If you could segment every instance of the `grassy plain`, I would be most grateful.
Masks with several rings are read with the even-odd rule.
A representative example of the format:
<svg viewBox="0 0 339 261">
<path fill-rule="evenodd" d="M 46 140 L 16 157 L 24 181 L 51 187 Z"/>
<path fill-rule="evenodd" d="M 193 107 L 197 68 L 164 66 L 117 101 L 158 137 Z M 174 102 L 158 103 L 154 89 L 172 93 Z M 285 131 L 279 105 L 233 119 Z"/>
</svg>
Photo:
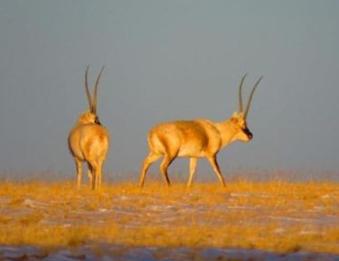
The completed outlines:
<svg viewBox="0 0 339 261">
<path fill-rule="evenodd" d="M 85 184 L 81 190 L 76 190 L 74 184 L 69 182 L 28 182 L 24 183 L 0 182 L 0 245 L 33 245 L 46 248 L 77 246 L 92 243 L 109 243 L 126 246 L 187 247 L 211 247 L 257 249 L 279 252 L 289 252 L 304 251 L 339 254 L 339 184 L 315 182 L 292 183 L 279 181 L 263 182 L 251 182 L 244 180 L 229 182 L 226 188 L 221 188 L 219 184 L 213 183 L 196 184 L 189 190 L 182 184 L 175 184 L 168 189 L 163 183 L 148 182 L 142 190 L 132 183 L 105 184 L 100 192 L 93 192 Z"/>
</svg>

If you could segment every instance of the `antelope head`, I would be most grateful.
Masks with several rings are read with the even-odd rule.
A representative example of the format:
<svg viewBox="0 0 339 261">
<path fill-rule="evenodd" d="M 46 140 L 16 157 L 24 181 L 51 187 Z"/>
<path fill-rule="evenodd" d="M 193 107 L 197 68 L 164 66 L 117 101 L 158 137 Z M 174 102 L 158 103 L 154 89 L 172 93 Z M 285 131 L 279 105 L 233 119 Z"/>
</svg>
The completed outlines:
<svg viewBox="0 0 339 261">
<path fill-rule="evenodd" d="M 253 87 L 248 100 L 245 110 L 244 109 L 243 105 L 242 92 L 242 87 L 247 74 L 245 74 L 242 78 L 239 85 L 239 97 L 238 111 L 233 113 L 233 114 L 230 120 L 232 127 L 235 131 L 235 133 L 236 133 L 232 140 L 238 140 L 246 142 L 249 142 L 253 137 L 253 135 L 247 126 L 247 118 L 253 96 L 254 93 L 263 76 L 260 77 L 257 81 Z"/>
<path fill-rule="evenodd" d="M 95 123 L 100 125 L 99 117 L 97 115 L 97 90 L 101 75 L 104 69 L 104 65 L 101 69 L 97 77 L 94 87 L 94 92 L 92 96 L 90 92 L 88 85 L 88 76 L 89 66 L 87 66 L 85 73 L 85 80 L 84 84 L 87 97 L 89 106 L 89 110 L 79 116 L 78 123 L 83 124 Z"/>
</svg>

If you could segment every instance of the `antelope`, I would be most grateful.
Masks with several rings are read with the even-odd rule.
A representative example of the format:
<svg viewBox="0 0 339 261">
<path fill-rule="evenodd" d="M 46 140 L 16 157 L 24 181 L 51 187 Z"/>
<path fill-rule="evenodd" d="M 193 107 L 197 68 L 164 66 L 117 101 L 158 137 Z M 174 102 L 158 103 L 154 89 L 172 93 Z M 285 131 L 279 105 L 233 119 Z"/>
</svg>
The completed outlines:
<svg viewBox="0 0 339 261">
<path fill-rule="evenodd" d="M 239 98 L 238 111 L 234 112 L 230 118 L 221 122 L 213 122 L 207 119 L 185 120 L 161 123 L 155 126 L 149 131 L 147 139 L 149 149 L 149 153 L 144 160 L 141 170 L 139 186 L 143 187 L 146 174 L 151 164 L 156 161 L 161 157 L 164 157 L 160 166 L 160 170 L 168 186 L 171 184 L 168 175 L 167 169 L 176 157 L 187 157 L 190 159 L 189 166 L 189 178 L 186 186 L 190 188 L 195 172 L 198 159 L 205 157 L 208 161 L 221 184 L 225 187 L 225 182 L 217 161 L 217 155 L 220 150 L 225 147 L 236 141 L 249 142 L 253 137 L 253 135 L 247 126 L 247 118 L 254 92 L 263 77 L 261 76 L 254 85 L 249 97 L 245 110 L 243 109 L 242 88 L 246 75 L 240 80 L 238 98 Z"/>
<path fill-rule="evenodd" d="M 109 134 L 107 129 L 101 125 L 97 112 L 97 90 L 101 75 L 103 71 L 104 67 L 103 67 L 98 75 L 95 83 L 93 96 L 91 94 L 88 85 L 88 74 L 89 66 L 87 66 L 85 73 L 85 89 L 89 105 L 89 110 L 81 114 L 74 126 L 71 130 L 68 137 L 68 143 L 70 151 L 74 159 L 76 167 L 76 180 L 77 188 L 79 189 L 81 185 L 82 173 L 82 163 L 85 162 L 88 166 L 88 172 L 89 182 L 93 190 L 99 189 L 101 185 L 102 173 L 102 167 L 106 157 L 109 146 Z"/>
</svg>

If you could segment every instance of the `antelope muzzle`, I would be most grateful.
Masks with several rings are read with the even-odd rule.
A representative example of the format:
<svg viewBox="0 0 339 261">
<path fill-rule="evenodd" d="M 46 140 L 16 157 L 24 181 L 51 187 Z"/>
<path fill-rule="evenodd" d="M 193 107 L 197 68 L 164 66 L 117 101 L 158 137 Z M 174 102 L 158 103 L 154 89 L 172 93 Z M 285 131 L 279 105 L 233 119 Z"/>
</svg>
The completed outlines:
<svg viewBox="0 0 339 261">
<path fill-rule="evenodd" d="M 253 135 L 250 130 L 246 127 L 246 128 L 243 129 L 243 131 L 247 136 L 250 141 L 253 137 Z"/>
</svg>

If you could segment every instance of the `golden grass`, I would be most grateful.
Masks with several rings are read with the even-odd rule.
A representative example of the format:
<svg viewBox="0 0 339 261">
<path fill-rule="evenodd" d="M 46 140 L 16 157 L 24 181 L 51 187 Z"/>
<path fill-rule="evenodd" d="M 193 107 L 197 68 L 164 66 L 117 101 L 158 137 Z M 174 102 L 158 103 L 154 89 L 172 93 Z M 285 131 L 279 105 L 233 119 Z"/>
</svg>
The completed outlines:
<svg viewBox="0 0 339 261">
<path fill-rule="evenodd" d="M 85 186 L 77 192 L 73 183 L 63 182 L 48 183 L 40 182 L 17 183 L 7 182 L 0 183 L 0 244 L 13 245 L 34 245 L 46 247 L 62 247 L 104 242 L 128 246 L 189 247 L 230 247 L 251 248 L 281 252 L 291 252 L 301 250 L 339 254 L 339 184 L 311 182 L 305 183 L 291 183 L 279 181 L 265 182 L 250 182 L 242 180 L 229 183 L 226 189 L 221 188 L 219 184 L 195 184 L 192 189 L 187 190 L 183 184 L 177 184 L 169 188 L 159 183 L 147 183 L 144 189 L 138 188 L 135 184 L 123 183 L 104 185 L 100 192 L 94 192 Z"/>
</svg>

